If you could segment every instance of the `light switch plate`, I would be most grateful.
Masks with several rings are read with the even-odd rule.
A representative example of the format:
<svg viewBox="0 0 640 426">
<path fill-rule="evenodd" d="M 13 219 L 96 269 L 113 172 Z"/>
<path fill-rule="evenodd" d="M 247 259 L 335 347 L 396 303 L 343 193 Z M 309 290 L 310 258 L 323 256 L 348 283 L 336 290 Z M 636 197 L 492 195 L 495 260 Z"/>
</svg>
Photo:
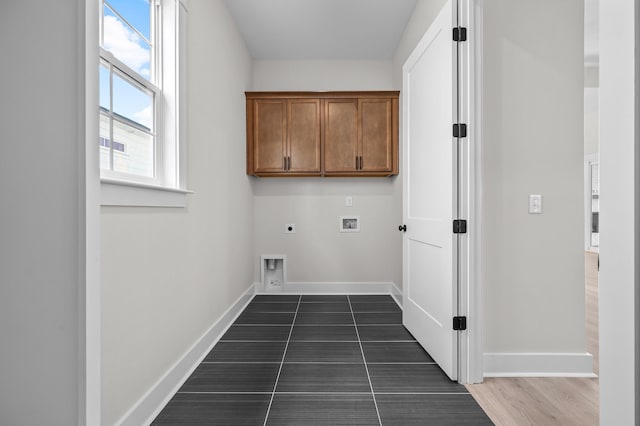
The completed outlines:
<svg viewBox="0 0 640 426">
<path fill-rule="evenodd" d="M 529 197 L 529 214 L 542 214 L 542 195 L 538 194 L 530 194 Z"/>
<path fill-rule="evenodd" d="M 351 196 L 346 196 L 345 199 L 345 206 L 350 207 L 354 206 L 353 205 L 353 197 Z"/>
</svg>

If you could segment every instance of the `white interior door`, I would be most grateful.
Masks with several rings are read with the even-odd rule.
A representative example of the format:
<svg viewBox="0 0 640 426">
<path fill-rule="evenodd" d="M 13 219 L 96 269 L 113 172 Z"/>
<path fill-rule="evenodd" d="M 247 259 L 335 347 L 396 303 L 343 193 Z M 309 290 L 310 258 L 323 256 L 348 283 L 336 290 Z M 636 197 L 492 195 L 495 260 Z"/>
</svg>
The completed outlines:
<svg viewBox="0 0 640 426">
<path fill-rule="evenodd" d="M 453 138 L 452 126 L 456 121 L 457 57 L 451 29 L 456 26 L 456 0 L 448 0 L 439 14 L 403 67 L 403 162 L 404 178 L 403 217 L 406 228 L 403 244 L 403 323 L 452 380 L 457 380 L 457 337 L 452 325 L 457 308 L 457 238 L 453 232 L 452 222 L 457 212 L 457 139 Z"/>
</svg>

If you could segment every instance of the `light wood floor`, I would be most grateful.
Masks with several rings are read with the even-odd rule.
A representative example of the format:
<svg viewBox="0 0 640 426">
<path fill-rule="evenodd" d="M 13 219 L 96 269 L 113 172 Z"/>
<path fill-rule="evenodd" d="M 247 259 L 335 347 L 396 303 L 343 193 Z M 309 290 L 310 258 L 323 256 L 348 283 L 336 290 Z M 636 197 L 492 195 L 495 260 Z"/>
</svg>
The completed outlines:
<svg viewBox="0 0 640 426">
<path fill-rule="evenodd" d="M 574 378 L 488 378 L 481 384 L 467 386 L 470 392 L 496 425 L 550 425 L 597 425 L 599 416 L 598 379 Z M 585 279 L 586 283 L 585 296 L 586 300 L 587 350 L 593 354 L 594 372 L 598 373 L 598 293 L 597 254 L 585 251 Z"/>
<path fill-rule="evenodd" d="M 587 324 L 586 334 L 587 340 L 587 349 L 593 356 L 594 373 L 599 374 L 599 320 L 598 305 L 598 253 L 590 252 L 585 252 L 585 273 L 586 287 L 585 291 L 586 305 L 586 312 L 585 312 Z"/>
</svg>

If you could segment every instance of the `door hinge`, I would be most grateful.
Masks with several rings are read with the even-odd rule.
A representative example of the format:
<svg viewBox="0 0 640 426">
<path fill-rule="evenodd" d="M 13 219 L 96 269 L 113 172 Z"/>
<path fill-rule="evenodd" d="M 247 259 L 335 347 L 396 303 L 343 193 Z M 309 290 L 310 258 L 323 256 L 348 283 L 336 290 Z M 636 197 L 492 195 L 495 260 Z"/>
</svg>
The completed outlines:
<svg viewBox="0 0 640 426">
<path fill-rule="evenodd" d="M 465 27 L 457 27 L 453 28 L 453 41 L 460 42 L 468 41 L 467 40 L 467 28 Z"/>
<path fill-rule="evenodd" d="M 467 328 L 467 321 L 466 316 L 456 316 L 454 317 L 453 318 L 453 330 L 455 331 L 459 331 L 466 330 Z"/>
<path fill-rule="evenodd" d="M 467 124 L 457 123 L 453 125 L 453 137 L 458 138 L 465 138 L 467 135 Z"/>
<path fill-rule="evenodd" d="M 458 234 L 463 234 L 467 232 L 467 220 L 456 219 L 454 220 L 453 221 L 453 233 Z"/>
</svg>

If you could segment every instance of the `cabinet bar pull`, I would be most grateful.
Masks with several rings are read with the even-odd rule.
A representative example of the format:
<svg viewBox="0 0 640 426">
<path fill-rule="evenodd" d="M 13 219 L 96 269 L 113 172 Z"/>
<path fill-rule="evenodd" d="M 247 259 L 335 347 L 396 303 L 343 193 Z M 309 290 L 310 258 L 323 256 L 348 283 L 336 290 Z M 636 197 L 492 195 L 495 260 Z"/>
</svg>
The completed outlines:
<svg viewBox="0 0 640 426">
<path fill-rule="evenodd" d="M 363 158 L 364 157 L 360 156 L 360 170 L 364 169 L 363 168 Z"/>
<path fill-rule="evenodd" d="M 355 169 L 358 170 L 359 166 L 359 162 L 358 162 L 359 160 L 357 155 L 355 158 Z"/>
<path fill-rule="evenodd" d="M 290 156 L 286 157 L 288 158 L 288 170 L 292 169 L 291 168 L 291 158 Z"/>
</svg>

